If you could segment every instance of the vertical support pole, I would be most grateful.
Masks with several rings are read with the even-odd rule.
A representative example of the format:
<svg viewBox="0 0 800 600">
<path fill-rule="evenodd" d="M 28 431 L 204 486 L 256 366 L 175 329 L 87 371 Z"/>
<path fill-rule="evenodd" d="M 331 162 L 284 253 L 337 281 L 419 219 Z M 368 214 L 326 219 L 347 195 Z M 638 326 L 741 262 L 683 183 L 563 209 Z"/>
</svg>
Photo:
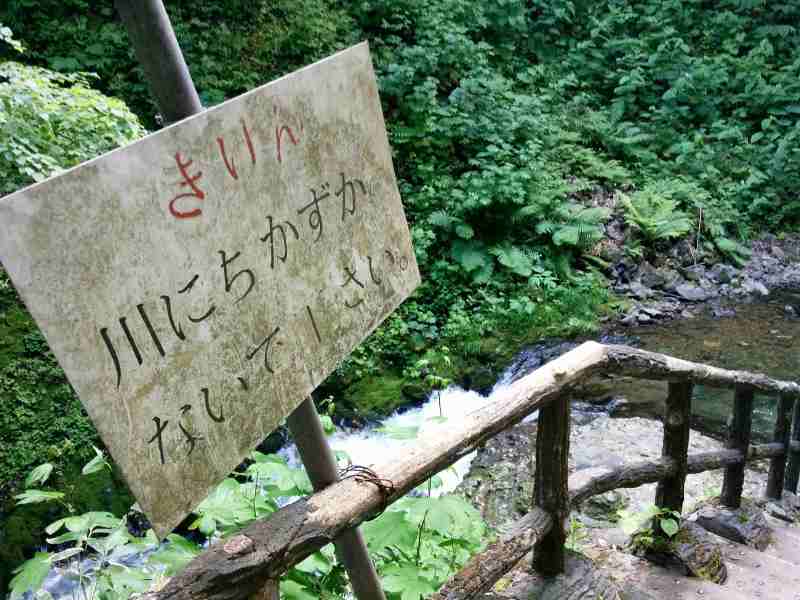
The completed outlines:
<svg viewBox="0 0 800 600">
<path fill-rule="evenodd" d="M 794 442 L 800 442 L 800 397 L 794 398 L 794 408 L 792 420 L 792 430 L 790 438 L 789 457 L 788 465 L 785 478 L 784 489 L 792 493 L 797 493 L 798 481 L 800 478 L 800 451 L 793 449 Z"/>
<path fill-rule="evenodd" d="M 167 123 L 182 119 L 202 111 L 203 109 L 165 9 L 162 0 L 115 0 L 115 4 L 134 46 L 160 110 Z M 323 432 L 322 425 L 312 400 L 308 397 L 289 418 L 289 423 L 302 458 L 315 489 L 321 489 L 339 479 L 336 464 Z M 356 528 L 343 533 L 335 542 L 337 552 L 348 573 L 356 597 L 360 600 L 385 600 L 376 571 L 369 557 L 363 537 Z M 278 593 L 277 582 L 269 581 L 256 597 L 260 600 L 277 598 Z"/>
<path fill-rule="evenodd" d="M 774 442 L 783 444 L 786 454 L 771 459 L 770 464 L 766 493 L 767 498 L 780 501 L 782 495 L 784 484 L 787 461 L 789 454 L 791 429 L 790 424 L 790 415 L 793 403 L 791 397 L 785 394 L 781 394 L 776 405 L 776 418 L 773 438 Z"/>
<path fill-rule="evenodd" d="M 164 6 L 161 0 L 115 0 L 115 5 L 122 19 L 135 50 L 138 59 L 144 70 L 152 92 L 156 99 L 159 108 L 167 124 L 177 121 L 202 111 L 202 106 Z"/>
<path fill-rule="evenodd" d="M 536 446 L 536 464 L 534 492 L 534 505 L 548 512 L 553 517 L 553 526 L 549 533 L 534 547 L 533 568 L 542 576 L 554 576 L 564 572 L 565 566 L 565 547 L 566 535 L 565 522 L 569 515 L 568 482 L 568 465 L 570 422 L 570 405 L 568 397 L 558 397 L 539 411 Z"/>
<path fill-rule="evenodd" d="M 669 382 L 663 426 L 662 456 L 671 459 L 677 466 L 677 471 L 675 475 L 664 479 L 658 482 L 655 501 L 657 506 L 680 512 L 682 512 L 684 499 L 684 489 L 687 472 L 688 448 L 689 443 L 691 402 L 693 387 L 692 382 Z"/>
<path fill-rule="evenodd" d="M 749 447 L 752 422 L 752 410 L 754 391 L 750 386 L 737 385 L 735 391 L 733 413 L 733 418 L 730 428 L 726 448 L 739 451 L 742 456 L 742 462 L 725 468 L 722 492 L 720 498 L 723 505 L 730 508 L 739 508 L 741 504 L 741 497 L 743 488 L 745 469 L 745 461 Z"/>
<path fill-rule="evenodd" d="M 315 491 L 323 489 L 338 480 L 338 471 L 334 457 L 325 437 L 321 421 L 311 398 L 306 398 L 287 419 L 287 423 Z M 345 530 L 334 542 L 338 558 L 347 571 L 354 594 L 360 600 L 385 600 L 378 576 L 370 559 L 363 536 L 357 528 Z"/>
</svg>

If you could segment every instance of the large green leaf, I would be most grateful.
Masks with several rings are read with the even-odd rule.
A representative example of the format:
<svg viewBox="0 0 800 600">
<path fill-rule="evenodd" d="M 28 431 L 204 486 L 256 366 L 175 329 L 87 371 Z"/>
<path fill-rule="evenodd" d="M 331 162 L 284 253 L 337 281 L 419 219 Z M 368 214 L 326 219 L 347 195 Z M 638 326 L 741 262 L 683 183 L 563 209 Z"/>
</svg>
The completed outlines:
<svg viewBox="0 0 800 600">
<path fill-rule="evenodd" d="M 9 600 L 18 600 L 22 598 L 25 593 L 37 591 L 44 581 L 51 567 L 50 554 L 46 552 L 37 552 L 34 557 L 25 562 L 14 570 L 15 575 L 10 582 L 10 591 Z"/>
<path fill-rule="evenodd" d="M 524 277 L 528 277 L 532 274 L 534 265 L 530 255 L 518 247 L 508 244 L 505 244 L 491 248 L 490 252 L 497 257 L 499 263 L 517 275 Z"/>
<path fill-rule="evenodd" d="M 282 600 L 319 600 L 318 596 L 300 584 L 290 579 L 283 579 L 280 583 L 280 596 Z"/>
<path fill-rule="evenodd" d="M 404 565 L 391 565 L 384 570 L 382 580 L 385 590 L 389 592 L 399 594 L 402 600 L 419 600 L 433 594 L 438 588 L 436 583 L 424 575 L 424 570 L 415 565 L 402 564 Z"/>
<path fill-rule="evenodd" d="M 47 491 L 35 489 L 29 489 L 15 496 L 18 505 L 33 504 L 47 502 L 64 498 L 64 493 L 61 492 Z"/>
<path fill-rule="evenodd" d="M 165 575 L 172 576 L 180 571 L 195 557 L 200 553 L 200 549 L 197 545 L 181 536 L 176 534 L 169 534 L 165 544 L 149 557 L 149 561 L 159 564 L 164 565 L 166 569 Z"/>
<path fill-rule="evenodd" d="M 391 510 L 384 513 L 374 520 L 364 523 L 360 528 L 364 535 L 371 552 L 379 552 L 388 546 L 395 546 L 409 552 L 414 548 L 417 532 L 417 527 L 407 519 L 404 511 Z"/>
<path fill-rule="evenodd" d="M 484 268 L 492 262 L 490 256 L 482 244 L 473 240 L 466 241 L 464 240 L 457 240 L 453 242 L 451 250 L 451 255 L 466 271 L 470 272 Z"/>
<path fill-rule="evenodd" d="M 53 470 L 53 463 L 43 463 L 32 470 L 25 480 L 25 487 L 28 488 L 34 485 L 39 485 L 44 484 L 49 477 Z"/>
</svg>

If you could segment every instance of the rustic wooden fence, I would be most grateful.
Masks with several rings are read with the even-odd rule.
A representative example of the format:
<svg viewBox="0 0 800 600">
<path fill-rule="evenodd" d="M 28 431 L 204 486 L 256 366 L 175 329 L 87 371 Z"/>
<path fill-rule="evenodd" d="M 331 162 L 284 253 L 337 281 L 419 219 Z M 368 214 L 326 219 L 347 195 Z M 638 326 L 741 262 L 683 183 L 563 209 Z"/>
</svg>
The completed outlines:
<svg viewBox="0 0 800 600">
<path fill-rule="evenodd" d="M 800 474 L 800 385 L 753 373 L 726 370 L 627 347 L 587 342 L 509 386 L 490 404 L 472 413 L 457 425 L 446 425 L 417 440 L 404 454 L 386 464 L 371 467 L 379 479 L 392 485 L 378 485 L 369 478 L 348 478 L 285 507 L 264 520 L 252 524 L 237 535 L 210 546 L 160 591 L 147 594 L 148 600 L 187 599 L 234 599 L 265 595 L 285 571 L 328 543 L 372 516 L 495 435 L 539 409 L 534 494 L 531 512 L 515 523 L 503 537 L 473 559 L 436 594 L 436 600 L 465 600 L 486 591 L 533 548 L 535 570 L 549 576 L 564 571 L 565 524 L 571 508 L 589 497 L 618 488 L 657 482 L 656 505 L 682 511 L 686 474 L 725 468 L 721 502 L 728 507 L 740 506 L 745 463 L 752 460 L 771 459 L 766 496 L 779 500 L 785 488 L 795 492 Z M 580 473 L 568 478 L 570 412 L 569 389 L 598 373 L 625 375 L 643 379 L 668 381 L 661 459 L 634 463 L 600 472 L 592 468 L 590 477 Z M 688 455 L 689 423 L 692 389 L 695 384 L 734 389 L 733 418 L 725 450 Z M 752 403 L 754 392 L 779 396 L 773 442 L 759 445 L 750 445 Z"/>
</svg>

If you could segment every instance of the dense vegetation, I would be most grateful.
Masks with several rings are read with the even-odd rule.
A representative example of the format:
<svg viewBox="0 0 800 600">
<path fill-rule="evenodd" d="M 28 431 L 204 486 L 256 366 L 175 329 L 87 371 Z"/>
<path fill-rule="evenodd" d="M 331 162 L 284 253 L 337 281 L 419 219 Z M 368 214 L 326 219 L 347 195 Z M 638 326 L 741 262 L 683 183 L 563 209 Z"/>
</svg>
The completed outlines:
<svg viewBox="0 0 800 600">
<path fill-rule="evenodd" d="M 501 363 L 522 344 L 542 335 L 567 335 L 589 331 L 608 298 L 602 272 L 621 257 L 652 257 L 678 239 L 691 237 L 692 247 L 735 262 L 747 255 L 742 242 L 763 229 L 779 231 L 797 228 L 800 215 L 800 32 L 800 3 L 733 0 L 553 1 L 384 0 L 267 2 L 263 0 L 169 0 L 167 5 L 203 102 L 210 106 L 366 37 L 371 43 L 399 181 L 424 282 L 419 291 L 336 372 L 323 389 L 355 412 L 384 411 L 450 378 L 481 387 L 491 383 Z M 159 119 L 124 32 L 109 3 L 92 0 L 7 0 L 0 10 L 0 46 L 0 193 L 5 193 L 126 142 L 158 126 Z M 32 465 L 56 461 L 62 474 L 90 456 L 94 432 L 39 333 L 0 271 L 0 445 L 0 498 L 14 489 Z M 636 234 L 622 251 L 608 244 L 603 226 L 612 214 L 621 215 Z"/>
</svg>

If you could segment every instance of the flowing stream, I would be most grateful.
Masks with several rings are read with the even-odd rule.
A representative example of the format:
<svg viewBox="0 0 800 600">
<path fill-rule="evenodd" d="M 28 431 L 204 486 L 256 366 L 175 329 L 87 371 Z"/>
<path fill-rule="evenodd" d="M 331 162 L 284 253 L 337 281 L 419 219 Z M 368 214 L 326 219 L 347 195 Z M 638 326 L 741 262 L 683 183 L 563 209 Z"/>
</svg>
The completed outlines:
<svg viewBox="0 0 800 600">
<path fill-rule="evenodd" d="M 792 315 L 800 312 L 800 292 L 779 292 L 758 303 L 733 305 L 727 318 L 715 318 L 709 310 L 694 318 L 659 325 L 621 330 L 600 340 L 611 343 L 631 343 L 646 349 L 727 368 L 760 371 L 779 378 L 800 378 L 800 319 Z M 434 393 L 420 406 L 397 412 L 379 424 L 360 429 L 339 430 L 329 438 L 332 448 L 354 464 L 378 464 L 397 456 L 421 433 L 445 420 L 453 425 L 470 413 L 491 401 L 494 395 L 512 382 L 573 347 L 575 343 L 551 343 L 534 346 L 521 352 L 487 396 L 454 386 Z M 588 400 L 599 401 L 615 416 L 654 416 L 660 412 L 664 395 L 664 385 L 625 380 L 615 380 L 611 389 L 597 392 L 601 397 Z M 730 413 L 731 394 L 700 387 L 694 393 L 693 410 L 698 422 L 706 431 L 721 432 Z M 74 569 L 52 569 L 44 587 L 55 598 L 72 598 L 77 586 Z M 461 458 L 454 466 L 440 474 L 441 484 L 433 490 L 434 494 L 448 493 L 455 489 L 467 473 L 475 453 Z M 763 436 L 772 429 L 774 401 L 757 397 L 754 421 L 755 431 Z M 297 454 L 292 445 L 280 450 L 291 465 L 299 465 Z M 80 564 L 84 572 L 94 569 L 92 561 L 86 559 Z M 131 557 L 130 564 L 135 565 L 141 558 Z"/>
</svg>

